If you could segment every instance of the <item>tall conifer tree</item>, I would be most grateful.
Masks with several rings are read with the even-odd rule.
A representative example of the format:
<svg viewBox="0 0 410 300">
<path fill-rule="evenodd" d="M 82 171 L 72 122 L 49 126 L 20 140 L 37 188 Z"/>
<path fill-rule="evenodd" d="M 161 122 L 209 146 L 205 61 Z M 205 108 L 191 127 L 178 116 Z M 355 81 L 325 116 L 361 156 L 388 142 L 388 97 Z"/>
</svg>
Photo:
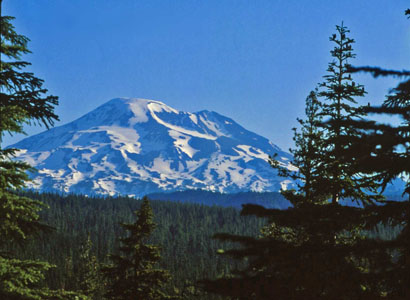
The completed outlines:
<svg viewBox="0 0 410 300">
<path fill-rule="evenodd" d="M 122 254 L 109 256 L 113 264 L 104 268 L 103 271 L 107 279 L 107 291 L 106 295 L 107 299 L 132 300 L 144 299 L 148 300 L 165 299 L 177 299 L 167 295 L 162 289 L 163 286 L 170 278 L 169 272 L 155 267 L 160 259 L 160 250 L 158 246 L 147 244 L 147 241 L 155 228 L 155 224 L 153 221 L 153 213 L 147 197 L 143 197 L 141 208 L 135 212 L 137 219 L 133 224 L 120 224 L 128 233 L 128 237 L 120 239 L 122 245 L 119 249 Z"/>
<path fill-rule="evenodd" d="M 353 122 L 347 122 L 345 126 L 354 126 L 361 129 L 360 134 L 352 143 L 352 147 L 345 154 L 358 161 L 361 173 L 374 174 L 382 183 L 383 189 L 393 180 L 400 176 L 405 182 L 405 187 L 403 191 L 404 201 L 390 201 L 385 205 L 376 209 L 378 220 L 390 226 L 400 226 L 402 229 L 396 238 L 379 245 L 378 249 L 394 256 L 387 261 L 382 261 L 377 264 L 379 271 L 383 275 L 380 279 L 379 283 L 386 298 L 391 299 L 408 299 L 410 294 L 410 178 L 410 71 L 399 71 L 366 66 L 364 67 L 351 67 L 350 72 L 364 72 L 372 74 L 374 77 L 387 76 L 404 79 L 396 87 L 392 88 L 381 106 L 370 106 L 365 109 L 369 114 L 394 116 L 402 122 L 398 125 L 386 124 L 374 120 L 357 120 Z M 410 8 L 405 13 L 410 19 Z"/>
<path fill-rule="evenodd" d="M 25 183 L 28 179 L 26 172 L 30 167 L 27 163 L 10 160 L 18 149 L 1 149 L 1 142 L 4 134 L 23 133 L 23 125 L 35 123 L 49 127 L 58 118 L 54 111 L 54 107 L 58 102 L 56 96 L 47 96 L 47 90 L 42 87 L 43 81 L 35 77 L 33 73 L 22 71 L 29 63 L 21 60 L 22 55 L 30 52 L 27 47 L 28 38 L 16 33 L 12 24 L 13 17 L 1 15 L 1 0 L 0 1 L 0 35 L 1 39 L 0 54 L 0 242 L 0 299 L 69 299 L 80 296 L 64 291 L 53 291 L 41 285 L 44 278 L 44 273 L 53 266 L 47 263 L 33 260 L 22 260 L 16 257 L 14 253 L 7 250 L 18 245 L 22 245 L 35 234 L 50 227 L 40 223 L 38 213 L 44 206 L 41 202 L 19 196 L 16 192 L 25 187 Z"/>
<path fill-rule="evenodd" d="M 365 115 L 362 107 L 358 106 L 356 99 L 358 97 L 363 97 L 366 93 L 363 85 L 357 84 L 353 79 L 348 69 L 350 61 L 354 56 L 352 45 L 355 41 L 346 35 L 350 32 L 343 24 L 340 26 L 336 26 L 337 33 L 332 35 L 329 40 L 335 44 L 331 52 L 333 59 L 328 66 L 328 74 L 324 76 L 325 81 L 320 86 L 319 98 L 323 99 L 322 106 L 324 121 L 322 125 L 326 132 L 326 153 L 323 157 L 323 165 L 326 169 L 322 170 L 322 178 L 320 184 L 325 195 L 330 195 L 332 203 L 336 203 L 341 199 L 349 198 L 367 204 L 383 199 L 378 194 L 378 182 L 374 178 L 357 173 L 355 161 L 348 158 L 344 157 L 344 150 L 349 148 L 349 142 L 351 137 L 358 136 L 358 130 L 352 126 L 346 126 L 344 122 L 361 118 Z"/>
<path fill-rule="evenodd" d="M 80 292 L 94 300 L 98 299 L 102 299 L 102 295 L 103 289 L 102 279 L 100 275 L 100 269 L 97 257 L 93 254 L 92 249 L 92 242 L 89 233 L 86 241 L 81 245 L 81 249 L 78 263 L 79 267 L 76 276 L 77 282 L 77 286 Z"/>
<path fill-rule="evenodd" d="M 322 202 L 326 200 L 326 196 L 322 195 L 319 191 L 318 181 L 322 176 L 323 165 L 322 160 L 324 153 L 324 135 L 320 125 L 322 121 L 321 110 L 321 104 L 317 98 L 317 90 L 311 92 L 306 99 L 305 112 L 306 120 L 298 119 L 297 120 L 301 126 L 300 131 L 293 127 L 294 135 L 293 139 L 296 147 L 288 150 L 294 155 L 290 164 L 292 165 L 291 169 L 281 165 L 279 161 L 275 160 L 275 156 L 271 157 L 269 161 L 272 166 L 278 170 L 280 176 L 287 178 L 292 178 L 298 186 L 298 190 L 281 190 L 281 193 L 291 202 L 293 206 L 297 206 L 301 204 Z"/>
<path fill-rule="evenodd" d="M 225 241 L 239 242 L 243 248 L 221 251 L 221 253 L 237 259 L 248 258 L 248 264 L 246 268 L 234 271 L 231 277 L 214 280 L 205 280 L 201 282 L 207 291 L 231 297 L 233 299 L 381 299 L 382 295 L 374 279 L 376 276 L 372 268 L 376 259 L 387 260 L 387 253 L 372 253 L 374 241 L 363 236 L 363 230 L 373 226 L 372 211 L 351 207 L 341 206 L 338 202 L 339 197 L 352 197 L 368 201 L 362 194 L 364 190 L 374 188 L 365 181 L 351 180 L 349 176 L 356 174 L 357 168 L 345 170 L 342 164 L 346 162 L 346 167 L 353 167 L 355 163 L 347 161 L 341 150 L 347 146 L 345 137 L 358 134 L 352 129 L 343 127 L 341 121 L 361 116 L 359 109 L 345 104 L 342 100 L 354 101 L 353 96 L 364 94 L 364 89 L 360 85 L 358 90 L 347 73 L 346 59 L 352 57 L 350 44 L 352 41 L 345 36 L 347 28 L 337 25 L 337 33 L 341 36 L 333 35 L 330 40 L 337 43 L 331 54 L 340 60 L 329 64 L 330 74 L 322 88 L 326 89 L 318 94 L 322 97 L 329 97 L 330 104 L 319 103 L 314 92 L 310 94 L 306 102 L 306 120 L 299 120 L 301 127 L 300 132 L 296 131 L 294 137 L 296 148 L 291 151 L 294 155 L 292 164 L 300 169 L 296 171 L 289 171 L 272 158 L 270 162 L 274 167 L 279 169 L 279 174 L 300 180 L 297 191 L 286 191 L 282 192 L 294 205 L 287 210 L 268 209 L 255 205 L 245 205 L 240 215 L 253 215 L 269 218 L 269 224 L 263 228 L 261 238 L 255 238 L 225 234 L 216 234 L 215 238 Z M 329 180 L 338 177 L 336 184 L 330 185 Z M 333 160 L 338 160 L 329 167 L 328 163 Z M 332 203 L 327 200 L 332 195 Z M 322 117 L 328 118 L 324 123 Z"/>
</svg>

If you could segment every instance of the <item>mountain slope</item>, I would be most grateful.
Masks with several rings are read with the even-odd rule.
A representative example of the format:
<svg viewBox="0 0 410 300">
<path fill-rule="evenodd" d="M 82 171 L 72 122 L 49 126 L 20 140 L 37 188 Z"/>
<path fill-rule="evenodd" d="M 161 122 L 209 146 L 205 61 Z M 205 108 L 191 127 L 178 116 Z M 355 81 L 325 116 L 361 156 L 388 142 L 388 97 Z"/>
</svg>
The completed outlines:
<svg viewBox="0 0 410 300">
<path fill-rule="evenodd" d="M 111 100 L 75 121 L 49 130 L 25 139 L 11 147 L 22 149 L 17 158 L 28 162 L 38 170 L 32 174 L 33 181 L 30 187 L 46 191 L 57 191 L 90 194 L 128 195 L 139 196 L 149 193 L 195 189 L 223 192 L 266 191 L 278 191 L 282 185 L 286 185 L 290 183 L 277 175 L 267 162 L 268 156 L 277 153 L 282 163 L 289 167 L 290 154 L 284 152 L 265 138 L 247 130 L 231 119 L 214 112 L 202 111 L 195 113 L 180 112 L 158 101 L 129 98 L 119 98 Z"/>
</svg>

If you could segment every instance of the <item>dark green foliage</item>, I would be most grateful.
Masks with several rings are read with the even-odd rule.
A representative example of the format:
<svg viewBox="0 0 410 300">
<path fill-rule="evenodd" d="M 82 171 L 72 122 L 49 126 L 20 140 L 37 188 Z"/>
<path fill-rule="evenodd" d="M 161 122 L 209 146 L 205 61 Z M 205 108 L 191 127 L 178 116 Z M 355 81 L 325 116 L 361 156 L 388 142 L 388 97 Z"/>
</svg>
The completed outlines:
<svg viewBox="0 0 410 300">
<path fill-rule="evenodd" d="M 379 267 L 385 272 L 386 276 L 380 283 L 384 288 L 384 293 L 388 299 L 407 299 L 410 294 L 410 231 L 409 225 L 410 217 L 410 104 L 410 71 L 402 71 L 388 70 L 377 67 L 351 67 L 352 72 L 364 72 L 371 73 L 374 77 L 383 76 L 392 76 L 398 78 L 405 78 L 396 87 L 392 88 L 381 106 L 377 107 L 367 107 L 365 111 L 370 114 L 395 116 L 402 121 L 398 126 L 380 123 L 375 120 L 358 120 L 347 124 L 361 129 L 360 136 L 353 142 L 350 153 L 351 158 L 360 162 L 361 172 L 369 174 L 375 174 L 382 183 L 383 188 L 394 179 L 401 176 L 406 183 L 403 194 L 407 196 L 407 201 L 401 202 L 391 202 L 380 208 L 380 218 L 386 223 L 393 224 L 401 229 L 394 239 L 383 244 L 385 251 L 392 254 L 394 258 Z M 406 15 L 410 14 L 409 10 L 406 10 Z"/>
<path fill-rule="evenodd" d="M 186 203 L 158 201 L 150 201 L 154 214 L 154 221 L 158 225 L 149 239 L 149 243 L 160 245 L 162 249 L 159 267 L 170 271 L 172 277 L 165 290 L 171 294 L 175 288 L 184 299 L 222 299 L 218 296 L 207 294 L 196 286 L 196 281 L 203 278 L 215 278 L 229 274 L 232 268 L 241 264 L 224 257 L 216 255 L 218 249 L 225 247 L 234 247 L 235 243 L 224 243 L 210 239 L 215 232 L 224 232 L 241 235 L 257 236 L 261 227 L 266 224 L 266 220 L 253 217 L 241 217 L 237 209 Z M 50 271 L 45 281 L 52 287 L 58 289 L 62 288 L 66 282 L 72 282 L 67 276 L 65 269 L 67 257 L 72 257 L 73 273 L 75 278 L 81 268 L 80 260 L 81 248 L 89 233 L 93 244 L 92 252 L 97 258 L 100 263 L 108 263 L 107 255 L 116 251 L 118 246 L 118 237 L 126 235 L 119 222 L 131 223 L 135 220 L 132 212 L 140 208 L 141 201 L 126 197 L 114 198 L 87 197 L 76 195 L 61 196 L 54 194 L 25 193 L 27 197 L 37 199 L 51 207 L 41 212 L 42 220 L 57 228 L 52 235 L 44 235 L 40 240 L 36 240 L 25 247 L 24 256 L 28 258 L 40 256 L 59 267 Z M 82 290 L 74 280 L 74 290 Z"/>
<path fill-rule="evenodd" d="M 0 127 L 1 131 L 0 138 L 6 133 L 23 133 L 23 125 L 36 123 L 48 127 L 53 125 L 55 120 L 58 120 L 58 116 L 54 112 L 54 106 L 58 104 L 58 98 L 55 96 L 46 96 L 47 90 L 42 87 L 43 81 L 36 77 L 32 73 L 21 70 L 31 64 L 25 61 L 20 60 L 21 56 L 30 52 L 27 47 L 28 38 L 15 32 L 14 27 L 10 22 L 15 18 L 8 16 L 1 16 L 1 54 L 3 57 L 1 61 L 0 84 L 1 88 L 0 95 L 0 113 L 2 117 L 0 123 Z M 7 57 L 6 61 L 3 56 Z"/>
<path fill-rule="evenodd" d="M 370 173 L 376 173 L 379 179 L 382 183 L 382 187 L 385 188 L 387 184 L 400 175 L 404 175 L 410 174 L 410 147 L 409 143 L 410 131 L 410 119 L 409 115 L 410 105 L 410 79 L 407 79 L 391 90 L 382 106 L 376 107 L 369 106 L 365 110 L 370 114 L 382 114 L 395 116 L 403 122 L 397 126 L 379 123 L 373 120 L 363 120 L 346 123 L 357 127 L 361 129 L 360 135 L 350 149 L 350 158 L 360 161 L 361 172 Z M 363 68 L 352 68 L 352 71 L 364 71 L 373 73 L 375 76 L 381 72 L 372 72 L 376 68 L 365 67 Z M 399 76 L 399 71 L 384 70 L 383 76 Z M 410 182 L 405 175 L 403 179 L 408 182 L 403 193 L 410 195 Z M 401 76 L 409 77 L 408 72 L 403 71 Z"/>
<path fill-rule="evenodd" d="M 5 133 L 19 133 L 23 132 L 22 126 L 34 120 L 40 122 L 46 126 L 52 125 L 53 121 L 57 119 L 53 112 L 53 105 L 57 103 L 57 97 L 43 96 L 47 91 L 41 88 L 42 81 L 34 77 L 32 73 L 19 71 L 24 67 L 30 64 L 20 60 L 21 55 L 29 52 L 27 45 L 28 40 L 25 36 L 17 35 L 11 22 L 14 18 L 7 16 L 1 16 L 0 23 L 1 48 L 0 52 L 2 56 L 0 74 L 0 142 Z M 12 194 L 12 191 L 23 187 L 28 178 L 25 172 L 31 168 L 27 163 L 9 160 L 18 149 L 4 149 L 0 148 L 0 197 L 1 201 L 0 210 L 0 233 L 2 240 L 12 242 L 21 241 L 44 227 L 38 221 L 38 211 L 42 209 L 41 203 Z M 1 13 L 1 0 L 0 2 L 0 15 Z M 5 55 L 7 61 L 3 60 Z"/>
<path fill-rule="evenodd" d="M 248 263 L 246 267 L 234 271 L 231 276 L 215 280 L 202 281 L 207 291 L 227 296 L 233 299 L 381 299 L 382 290 L 379 285 L 386 276 L 375 272 L 375 267 L 388 262 L 390 258 L 389 253 L 378 250 L 379 239 L 364 236 L 364 230 L 373 230 L 379 219 L 375 211 L 331 204 L 317 205 L 310 203 L 283 211 L 274 209 L 268 209 L 255 205 L 245 205 L 241 213 L 243 215 L 253 215 L 270 218 L 271 223 L 262 230 L 262 236 L 258 238 L 251 238 L 237 235 L 221 234 L 214 235 L 217 239 L 239 242 L 243 247 L 223 251 L 222 254 L 238 259 L 247 259 Z"/>
<path fill-rule="evenodd" d="M 322 115 L 327 118 L 322 124 L 324 131 L 325 156 L 317 158 L 326 168 L 316 167 L 312 173 L 319 178 L 317 189 L 305 190 L 312 185 L 308 177 L 311 155 L 304 155 L 306 147 L 309 143 L 309 135 L 303 135 L 306 128 L 302 123 L 302 133 L 294 135 L 297 147 L 294 164 L 302 169 L 293 177 L 303 179 L 298 192 L 284 193 L 298 205 L 285 211 L 271 210 L 255 205 L 245 205 L 241 214 L 270 218 L 270 224 L 263 229 L 261 238 L 251 238 L 237 235 L 223 234 L 214 235 L 217 239 L 239 242 L 243 247 L 220 252 L 236 259 L 248 259 L 246 268 L 235 270 L 230 276 L 216 280 L 203 280 L 203 284 L 208 291 L 238 299 L 408 299 L 410 294 L 410 183 L 409 179 L 410 173 L 410 72 L 389 70 L 373 67 L 352 68 L 347 61 L 353 56 L 351 45 L 354 41 L 346 37 L 347 29 L 342 26 L 337 28 L 338 34 L 330 38 L 337 45 L 332 52 L 335 61 L 331 62 L 319 95 L 329 101 L 322 106 Z M 349 73 L 357 71 L 371 72 L 374 76 L 393 76 L 407 78 L 392 89 L 381 107 L 357 107 L 354 98 L 365 95 L 363 87 L 354 83 Z M 381 206 L 370 205 L 383 199 L 378 194 L 389 182 L 402 175 L 407 184 L 403 192 L 409 196 L 409 200 L 403 202 L 385 201 Z M 386 114 L 400 117 L 403 123 L 397 126 L 377 123 L 373 120 L 364 120 L 365 114 Z M 342 207 L 337 202 L 342 198 L 351 198 L 364 204 L 363 208 Z M 332 203 L 328 205 L 315 195 L 331 195 Z M 387 227 L 391 228 L 384 238 L 374 232 Z M 293 174 L 283 169 L 281 175 Z M 308 192 L 313 196 L 312 200 L 305 197 Z M 274 160 L 273 167 L 281 167 Z"/>
<path fill-rule="evenodd" d="M 10 160 L 18 149 L 4 149 L 0 147 L 0 284 L 0 299 L 72 299 L 81 297 L 72 292 L 60 291 L 52 291 L 43 285 L 44 273 L 50 269 L 53 265 L 35 260 L 22 260 L 17 257 L 15 251 L 9 251 L 16 244 L 23 246 L 29 238 L 42 231 L 51 229 L 39 221 L 39 212 L 44 206 L 41 202 L 17 195 L 15 191 L 22 189 L 28 179 L 26 173 L 30 168 L 29 164 Z M 20 60 L 22 55 L 30 52 L 27 48 L 28 38 L 15 32 L 12 23 L 13 17 L 1 16 L 1 0 L 0 1 L 0 34 L 1 40 L 0 57 L 0 144 L 5 133 L 23 133 L 23 125 L 35 123 L 49 127 L 58 119 L 54 112 L 54 107 L 57 103 L 57 96 L 46 96 L 47 90 L 42 87 L 43 81 L 37 78 L 31 73 L 22 70 L 31 63 Z"/>
<path fill-rule="evenodd" d="M 4 254 L 0 258 L 0 295 L 1 299 L 13 300 L 28 299 L 34 299 L 38 300 L 49 299 L 87 299 L 75 293 L 64 291 L 53 291 L 42 285 L 44 278 L 44 273 L 53 266 L 45 262 L 41 262 L 36 260 L 23 260 L 11 258 L 7 258 Z"/>
<path fill-rule="evenodd" d="M 209 207 L 196 204 L 192 204 L 158 201 L 151 201 L 154 213 L 154 220 L 158 225 L 150 239 L 150 243 L 162 245 L 160 267 L 170 271 L 172 278 L 167 287 L 167 291 L 174 292 L 174 286 L 184 299 L 222 299 L 212 294 L 207 295 L 195 285 L 196 281 L 203 278 L 215 278 L 230 276 L 232 268 L 244 268 L 246 264 L 237 262 L 224 256 L 217 255 L 217 250 L 223 248 L 227 249 L 238 247 L 237 243 L 229 242 L 225 243 L 210 239 L 214 232 L 225 232 L 237 235 L 257 237 L 260 229 L 266 224 L 265 219 L 252 216 L 241 216 L 236 209 L 216 207 Z M 72 281 L 66 272 L 66 262 L 71 256 L 73 277 L 76 278 L 82 268 L 81 259 L 82 248 L 89 232 L 93 246 L 91 251 L 92 255 L 96 255 L 99 262 L 106 262 L 107 254 L 115 251 L 118 237 L 126 234 L 118 224 L 119 221 L 132 222 L 134 218 L 132 212 L 140 207 L 141 201 L 127 198 L 97 198 L 73 195 L 63 196 L 52 194 L 42 194 L 28 193 L 28 197 L 40 200 L 51 207 L 41 212 L 42 219 L 57 228 L 54 233 L 35 240 L 25 247 L 24 256 L 28 258 L 39 256 L 57 265 L 57 269 L 52 269 L 46 279 L 47 283 L 54 288 L 59 289 L 67 283 Z M 368 234 L 374 239 L 390 240 L 400 232 L 400 228 L 379 225 Z M 81 290 L 77 280 L 74 280 L 75 290 Z M 271 229 L 266 226 L 265 233 Z M 332 223 L 329 217 L 328 222 Z"/>
<path fill-rule="evenodd" d="M 23 188 L 28 178 L 25 172 L 29 167 L 27 164 L 21 162 L 9 161 L 7 155 L 2 155 L 8 150 L 4 150 L 0 155 L 0 221 L 0 235 L 3 241 L 7 241 L 11 243 L 22 243 L 30 236 L 41 230 L 47 229 L 47 226 L 39 222 L 38 212 L 45 206 L 38 201 L 33 200 L 26 197 L 22 197 L 13 193 L 13 191 Z"/>
<path fill-rule="evenodd" d="M 78 261 L 78 268 L 77 273 L 75 277 L 77 282 L 76 285 L 81 293 L 87 296 L 91 299 L 102 299 L 103 289 L 104 288 L 103 281 L 100 271 L 100 267 L 96 255 L 93 254 L 92 249 L 92 243 L 91 238 L 89 233 L 87 238 L 80 247 L 80 251 Z"/>
<path fill-rule="evenodd" d="M 31 124 L 36 123 L 48 127 L 53 125 L 55 120 L 58 120 L 58 116 L 54 112 L 54 106 L 58 104 L 58 98 L 55 96 L 46 96 L 47 90 L 42 87 L 43 81 L 32 74 L 21 70 L 30 65 L 30 63 L 25 61 L 20 60 L 21 56 L 30 52 L 27 47 L 28 38 L 15 32 L 14 27 L 10 22 L 15 18 L 8 16 L 1 16 L 1 54 L 3 57 L 1 61 L 1 67 L 0 84 L 1 88 L 0 95 L 0 112 L 2 117 L 0 123 L 1 133 L 1 137 L 6 133 L 23 133 L 23 124 Z M 3 56 L 7 57 L 6 61 Z"/>
<path fill-rule="evenodd" d="M 103 271 L 107 279 L 107 291 L 106 296 L 108 299 L 129 300 L 136 299 L 173 299 L 162 291 L 163 284 L 170 279 L 169 273 L 165 270 L 157 268 L 157 264 L 161 257 L 159 247 L 148 243 L 147 242 L 155 227 L 152 210 L 147 197 L 143 197 L 140 209 L 134 213 L 138 219 L 133 223 L 124 223 L 120 225 L 127 231 L 128 237 L 119 239 L 121 244 L 119 250 L 120 254 L 114 254 L 110 255 L 111 265 L 105 267 Z"/>
<path fill-rule="evenodd" d="M 320 181 L 321 190 L 324 195 L 331 195 L 332 202 L 337 203 L 341 198 L 355 200 L 367 204 L 383 199 L 378 194 L 379 185 L 377 181 L 370 175 L 359 174 L 356 161 L 349 158 L 344 155 L 346 149 L 350 147 L 351 139 L 359 135 L 358 129 L 353 126 L 346 126 L 345 122 L 362 118 L 365 114 L 362 108 L 357 105 L 356 97 L 363 97 L 366 93 L 363 85 L 358 84 L 354 81 L 348 68 L 351 59 L 355 57 L 352 46 L 354 40 L 348 37 L 349 30 L 342 24 L 341 26 L 336 26 L 337 32 L 330 37 L 330 41 L 335 44 L 331 54 L 333 59 L 328 66 L 328 74 L 324 76 L 325 81 L 320 84 L 320 89 L 318 96 L 325 100 L 322 104 L 322 112 L 324 119 L 323 127 L 325 131 L 325 141 L 326 153 L 322 158 L 321 183 Z"/>
<path fill-rule="evenodd" d="M 328 73 L 325 77 L 325 81 L 319 85 L 320 89 L 311 92 L 306 101 L 306 120 L 297 119 L 301 127 L 300 132 L 294 128 L 294 139 L 296 148 L 290 150 L 294 156 L 292 164 L 297 167 L 298 171 L 290 171 L 282 166 L 273 156 L 270 161 L 273 167 L 279 170 L 279 175 L 292 178 L 304 183 L 299 184 L 298 191 L 281 191 L 292 203 L 304 200 L 322 204 L 328 197 L 335 203 L 342 199 L 354 200 L 359 204 L 367 205 L 383 199 L 378 190 L 380 186 L 378 178 L 369 173 L 361 174 L 357 162 L 349 153 L 351 146 L 360 135 L 360 129 L 350 125 L 350 121 L 362 119 L 365 114 L 364 108 L 357 105 L 356 97 L 363 97 L 366 93 L 363 86 L 355 83 L 351 77 L 349 61 L 355 57 L 352 47 L 354 40 L 346 36 L 350 32 L 344 25 L 336 27 L 337 33 L 331 36 L 330 41 L 336 45 L 331 53 L 333 59 L 328 66 Z M 319 99 L 323 99 L 322 103 Z"/>
<path fill-rule="evenodd" d="M 321 104 L 317 98 L 317 90 L 310 93 L 306 100 L 306 106 L 305 110 L 306 120 L 297 119 L 301 127 L 300 132 L 295 128 L 293 129 L 294 133 L 293 139 L 297 148 L 289 149 L 293 156 L 291 163 L 298 170 L 290 170 L 283 166 L 281 166 L 279 161 L 275 160 L 275 157 L 270 157 L 269 161 L 272 167 L 278 170 L 279 176 L 291 178 L 298 184 L 298 191 L 292 190 L 281 190 L 281 192 L 295 207 L 300 204 L 314 201 L 316 202 L 320 201 L 323 202 L 327 200 L 327 195 L 323 195 L 319 183 L 322 177 L 323 163 L 323 159 L 325 147 L 324 134 L 319 126 L 322 122 L 321 109 Z"/>
<path fill-rule="evenodd" d="M 364 87 L 355 83 L 349 74 L 347 60 L 354 57 L 351 45 L 354 41 L 346 36 L 348 30 L 343 26 L 337 26 L 337 33 L 329 39 L 336 44 L 331 53 L 334 60 L 329 64 L 328 73 L 318 92 L 312 92 L 306 100 L 306 120 L 298 120 L 301 126 L 300 131 L 295 130 L 294 137 L 296 148 L 290 151 L 295 155 L 291 163 L 299 169 L 293 172 L 283 168 L 273 156 L 270 161 L 271 165 L 279 170 L 280 175 L 299 180 L 298 191 L 281 191 L 292 202 L 293 207 L 286 210 L 267 209 L 257 205 L 244 205 L 241 214 L 269 218 L 269 224 L 262 229 L 262 235 L 258 238 L 227 234 L 217 234 L 213 237 L 221 240 L 241 243 L 241 248 L 220 251 L 221 254 L 243 261 L 247 261 L 246 268 L 237 268 L 230 276 L 214 280 L 205 279 L 202 283 L 207 291 L 238 299 L 382 299 L 385 292 L 384 278 L 379 271 L 389 265 L 391 252 L 385 251 L 385 243 L 365 233 L 373 230 L 381 220 L 379 210 L 369 206 L 373 201 L 382 199 L 377 195 L 378 182 L 371 182 L 372 176 L 359 173 L 356 160 L 348 160 L 344 150 L 351 146 L 351 138 L 360 135 L 360 129 L 345 125 L 349 120 L 360 119 L 363 115 L 363 110 L 355 105 L 355 98 L 365 95 Z M 367 209 L 341 206 L 338 201 L 343 198 L 347 198 L 357 200 L 366 205 Z M 319 102 L 316 96 L 326 99 L 324 103 Z"/>
</svg>

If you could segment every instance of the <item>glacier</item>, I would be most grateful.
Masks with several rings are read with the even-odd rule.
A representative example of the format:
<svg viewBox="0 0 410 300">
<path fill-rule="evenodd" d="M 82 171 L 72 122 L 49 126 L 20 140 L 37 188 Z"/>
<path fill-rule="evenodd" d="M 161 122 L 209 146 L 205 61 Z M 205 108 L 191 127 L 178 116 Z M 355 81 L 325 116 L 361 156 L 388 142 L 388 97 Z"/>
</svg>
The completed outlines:
<svg viewBox="0 0 410 300">
<path fill-rule="evenodd" d="M 191 190 L 202 190 L 229 193 L 254 191 L 259 192 L 279 191 L 281 187 L 293 186 L 292 182 L 278 176 L 276 171 L 268 165 L 268 156 L 277 154 L 281 164 L 291 169 L 295 169 L 290 163 L 291 155 L 282 150 L 267 139 L 242 127 L 233 120 L 214 112 L 205 110 L 193 113 L 179 111 L 159 101 L 136 98 L 117 98 L 109 101 L 76 120 L 25 139 L 9 147 L 20 149 L 15 159 L 25 161 L 37 169 L 30 176 L 29 188 L 45 191 L 71 193 L 111 195 L 126 195 L 138 197 L 151 193 Z"/>
</svg>

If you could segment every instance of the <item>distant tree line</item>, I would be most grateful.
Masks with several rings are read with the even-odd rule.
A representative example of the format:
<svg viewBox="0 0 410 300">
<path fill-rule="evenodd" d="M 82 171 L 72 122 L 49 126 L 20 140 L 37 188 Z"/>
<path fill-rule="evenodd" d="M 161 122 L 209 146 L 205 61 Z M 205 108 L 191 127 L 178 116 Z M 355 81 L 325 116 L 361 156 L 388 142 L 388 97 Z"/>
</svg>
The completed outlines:
<svg viewBox="0 0 410 300">
<path fill-rule="evenodd" d="M 260 205 L 269 208 L 274 208 L 285 209 L 292 205 L 290 203 L 280 192 L 242 192 L 229 194 L 225 193 L 213 192 L 201 190 L 187 190 L 185 191 L 181 191 L 169 193 L 155 193 L 146 195 L 153 200 L 159 200 L 172 201 L 186 203 L 194 203 L 203 204 L 209 206 L 213 205 L 227 207 L 234 207 L 241 210 L 243 204 L 251 203 Z"/>
<path fill-rule="evenodd" d="M 40 211 L 41 220 L 56 229 L 50 233 L 42 234 L 36 239 L 31 240 L 23 249 L 13 248 L 19 256 L 29 259 L 37 258 L 46 260 L 57 266 L 46 274 L 45 284 L 54 289 L 82 290 L 83 278 L 80 274 L 84 274 L 84 257 L 92 257 L 93 263 L 98 270 L 96 280 L 104 284 L 100 268 L 110 262 L 109 255 L 118 254 L 120 239 L 127 236 L 127 231 L 119 224 L 124 223 L 132 224 L 137 219 L 133 212 L 140 209 L 143 201 L 125 197 L 90 197 L 78 195 L 70 195 L 62 196 L 50 193 L 23 192 L 26 197 L 40 201 L 50 208 Z M 160 256 L 157 266 L 170 272 L 171 278 L 165 286 L 166 291 L 180 295 L 185 299 L 219 299 L 219 297 L 206 294 L 196 286 L 196 281 L 206 277 L 215 278 L 229 274 L 233 267 L 242 264 L 226 258 L 217 256 L 218 249 L 235 246 L 235 243 L 223 243 L 210 239 L 216 231 L 252 236 L 258 236 L 262 227 L 266 224 L 266 220 L 252 216 L 244 218 L 237 209 L 186 203 L 150 200 L 153 213 L 153 222 L 158 224 L 146 242 L 161 247 Z"/>
</svg>

